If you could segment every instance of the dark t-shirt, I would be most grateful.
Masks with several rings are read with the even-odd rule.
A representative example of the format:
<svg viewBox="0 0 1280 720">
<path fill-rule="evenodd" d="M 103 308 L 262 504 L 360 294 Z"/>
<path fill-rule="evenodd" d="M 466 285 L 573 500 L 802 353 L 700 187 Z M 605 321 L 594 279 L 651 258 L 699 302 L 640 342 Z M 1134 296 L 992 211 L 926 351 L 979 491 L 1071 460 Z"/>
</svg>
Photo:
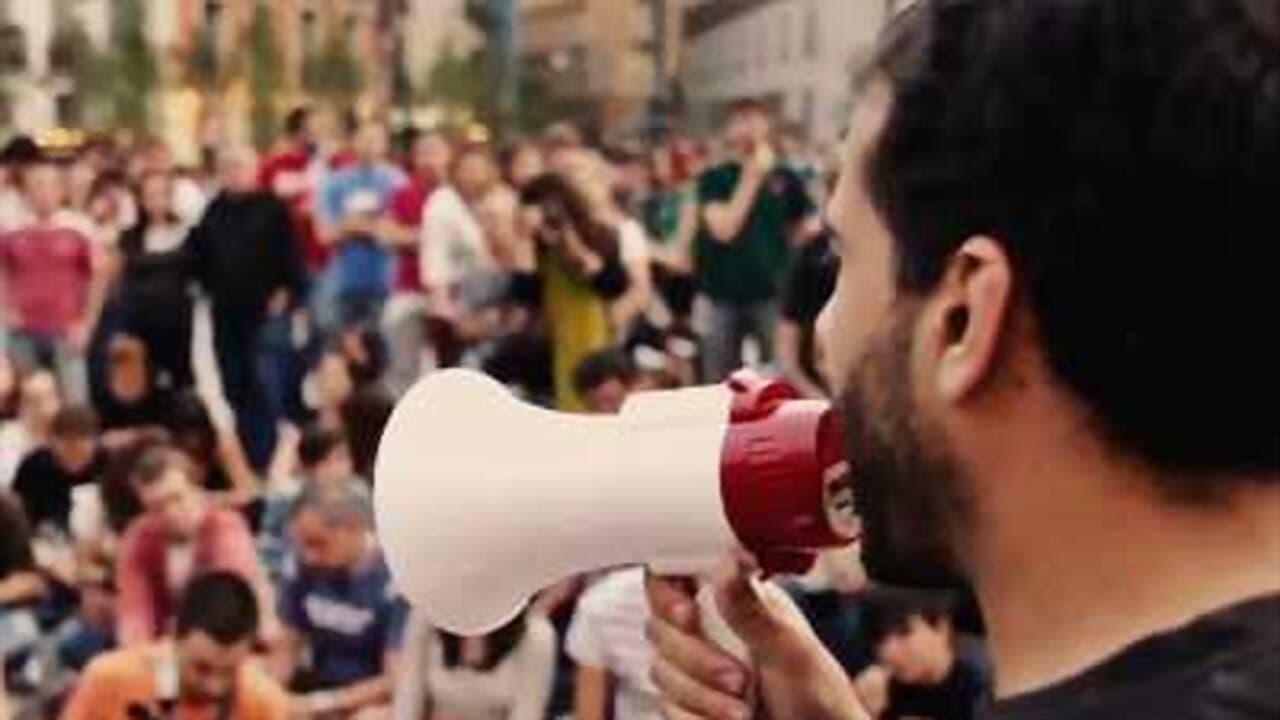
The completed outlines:
<svg viewBox="0 0 1280 720">
<path fill-rule="evenodd" d="M 32 452 L 21 464 L 16 472 L 13 487 L 15 493 L 21 498 L 27 517 L 32 528 L 37 528 L 44 523 L 51 523 L 64 532 L 69 530 L 69 522 L 72 505 L 72 489 L 77 486 L 96 482 L 102 475 L 106 466 L 105 454 L 99 451 L 85 469 L 76 473 L 68 472 L 57 463 L 51 450 L 46 448 Z"/>
<path fill-rule="evenodd" d="M 1272 720 L 1280 717 L 1280 593 L 1211 613 L 1179 629 L 1145 639 L 1082 674 L 1044 690 L 1013 698 L 998 704 L 993 715 L 1000 720 Z"/>
<path fill-rule="evenodd" d="M 287 568 L 280 596 L 280 619 L 306 640 L 310 653 L 311 671 L 321 687 L 334 688 L 376 676 L 382 672 L 385 653 L 399 646 L 408 606 L 397 597 L 388 571 L 380 557 L 374 557 L 354 571 L 343 573 L 324 572 L 303 568 Z"/>
<path fill-rule="evenodd" d="M 825 384 L 817 368 L 814 335 L 815 322 L 834 291 L 839 270 L 839 264 L 831 250 L 832 239 L 829 234 L 824 233 L 801 247 L 797 254 L 782 296 L 781 307 L 782 317 L 798 326 L 801 332 L 800 362 L 809 379 L 821 386 Z"/>
<path fill-rule="evenodd" d="M 15 573 L 31 569 L 34 565 L 29 527 L 21 502 L 16 496 L 4 489 L 0 489 L 0 580 L 4 580 Z"/>
<path fill-rule="evenodd" d="M 711 237 L 705 226 L 701 227 L 696 242 L 696 276 L 700 290 L 714 300 L 729 304 L 751 303 L 775 299 L 791 266 L 791 234 L 794 224 L 815 211 L 815 205 L 802 180 L 793 172 L 783 167 L 775 167 L 763 182 L 741 231 L 730 243 L 719 242 Z M 738 162 L 730 162 L 706 170 L 698 180 L 698 201 L 701 208 L 711 203 L 727 201 L 731 198 L 740 180 L 742 168 Z"/>
<path fill-rule="evenodd" d="M 881 717 L 891 720 L 918 718 L 929 720 L 973 720 L 984 698 L 986 686 L 980 672 L 963 660 L 957 660 L 945 680 L 941 684 L 930 686 L 914 686 L 891 681 L 889 689 L 889 704 Z"/>
<path fill-rule="evenodd" d="M 99 404 L 98 413 L 104 430 L 117 430 L 152 427 L 167 428 L 171 425 L 172 410 L 174 398 L 172 394 L 161 390 L 153 390 L 135 402 L 127 403 L 108 396 Z"/>
</svg>

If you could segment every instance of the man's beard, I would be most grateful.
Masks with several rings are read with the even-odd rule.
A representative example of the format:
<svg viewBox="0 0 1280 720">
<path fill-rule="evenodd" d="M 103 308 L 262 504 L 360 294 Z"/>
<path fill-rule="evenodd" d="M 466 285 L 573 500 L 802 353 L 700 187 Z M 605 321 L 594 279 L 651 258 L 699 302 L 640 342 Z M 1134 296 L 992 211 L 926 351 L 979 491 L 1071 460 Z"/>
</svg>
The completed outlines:
<svg viewBox="0 0 1280 720">
<path fill-rule="evenodd" d="M 961 589 L 966 586 L 956 550 L 962 529 L 970 519 L 969 482 L 950 450 L 945 435 L 918 409 L 911 374 L 912 329 L 920 312 L 913 306 L 895 310 L 887 327 L 877 334 L 865 356 L 849 375 L 840 403 L 845 429 L 845 452 L 851 466 L 856 508 L 862 522 L 862 556 L 868 575 L 878 582 L 912 587 Z"/>
</svg>

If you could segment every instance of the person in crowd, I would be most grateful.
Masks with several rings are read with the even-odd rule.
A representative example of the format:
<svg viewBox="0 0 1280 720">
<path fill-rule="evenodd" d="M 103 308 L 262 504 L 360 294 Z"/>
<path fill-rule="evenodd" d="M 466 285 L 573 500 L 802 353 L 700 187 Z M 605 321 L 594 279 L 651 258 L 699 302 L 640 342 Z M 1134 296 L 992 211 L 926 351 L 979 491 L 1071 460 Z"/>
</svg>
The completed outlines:
<svg viewBox="0 0 1280 720">
<path fill-rule="evenodd" d="M 45 445 L 50 437 L 53 420 L 62 406 L 62 398 L 55 376 L 47 370 L 39 369 L 20 376 L 17 381 L 18 389 L 17 417 L 0 424 L 0 487 L 9 488 L 20 464 L 27 455 Z"/>
<path fill-rule="evenodd" d="M 107 168 L 100 171 L 95 179 L 83 211 L 97 232 L 103 246 L 114 248 L 125 230 L 136 225 L 141 215 L 138 202 L 128 181 L 122 173 L 113 168 Z"/>
<path fill-rule="evenodd" d="M 518 141 L 504 153 L 502 165 L 505 183 L 515 191 L 519 192 L 532 181 L 543 174 L 546 170 L 544 158 L 541 150 L 536 143 L 526 141 Z"/>
<path fill-rule="evenodd" d="M 152 368 L 148 346 L 141 339 L 128 335 L 117 335 L 109 345 L 107 353 L 107 376 L 104 400 L 96 407 L 104 434 L 104 444 L 110 448 L 126 444 L 141 434 L 167 430 L 172 426 L 175 394 L 160 387 L 156 372 Z"/>
<path fill-rule="evenodd" d="M 724 135 L 733 158 L 704 172 L 698 179 L 699 216 L 701 229 L 695 242 L 696 276 L 699 292 L 708 300 L 709 316 L 706 329 L 705 380 L 720 381 L 743 364 L 742 345 L 747 338 L 757 342 L 762 361 L 772 360 L 778 296 L 790 262 L 793 240 L 812 236 L 820 227 L 815 205 L 802 180 L 780 164 L 770 141 L 771 123 L 767 109 L 757 100 L 742 100 L 731 107 Z"/>
<path fill-rule="evenodd" d="M 459 720 L 540 720 L 548 711 L 556 664 L 556 632 L 548 620 L 536 614 L 523 613 L 498 630 L 482 637 L 462 637 L 436 630 L 422 613 L 414 611 L 406 632 L 403 668 L 396 686 L 394 704 L 394 720 L 427 720 L 431 718 L 455 718 Z"/>
<path fill-rule="evenodd" d="M 288 720 L 291 716 L 286 692 L 254 662 L 255 642 L 261 627 L 260 609 L 253 588 L 235 573 L 207 572 L 193 579 L 182 595 L 177 612 L 175 635 L 172 639 L 102 654 L 89 665 L 62 712 L 61 720 L 160 720 L 166 718 L 213 718 L 217 720 Z"/>
<path fill-rule="evenodd" d="M 9 140 L 0 152 L 0 234 L 15 230 L 27 224 L 30 217 L 30 210 L 23 189 L 23 175 L 27 167 L 37 161 L 41 155 L 40 149 L 30 137 L 23 135 L 18 135 Z"/>
<path fill-rule="evenodd" d="M 389 142 L 386 129 L 379 124 L 369 123 L 361 126 L 356 136 L 357 161 L 352 165 L 328 174 L 319 189 L 317 216 L 319 238 L 333 248 L 330 273 L 337 310 L 338 330 L 350 327 L 379 327 L 384 305 L 389 295 L 393 270 L 393 257 L 390 252 L 397 236 L 388 213 L 392 196 L 406 182 L 405 173 L 387 160 Z"/>
<path fill-rule="evenodd" d="M 23 176 L 31 215 L 25 225 L 0 237 L 0 292 L 10 333 L 9 347 L 25 363 L 56 368 L 65 392 L 74 401 L 83 402 L 88 400 L 88 382 L 84 356 L 105 300 L 107 274 L 105 258 L 95 243 L 69 221 L 62 211 L 65 196 L 60 169 L 48 160 L 28 167 Z"/>
<path fill-rule="evenodd" d="M 521 194 L 522 226 L 530 244 L 537 248 L 537 271 L 520 284 L 533 287 L 520 290 L 540 299 L 541 308 L 551 340 L 557 408 L 568 411 L 581 410 L 581 401 L 572 387 L 571 375 L 578 362 L 588 354 L 611 344 L 613 335 L 608 316 L 608 303 L 624 294 L 628 286 L 627 271 L 622 261 L 617 230 L 599 221 L 585 194 L 561 174 L 548 173 L 530 183 Z"/>
<path fill-rule="evenodd" d="M 187 242 L 189 230 L 173 209 L 173 178 L 166 172 L 151 172 L 141 178 L 139 187 L 141 222 L 122 233 L 119 243 L 122 266 L 119 288 L 122 324 L 127 332 L 139 338 L 147 347 L 159 380 L 164 386 L 173 389 L 189 388 L 195 383 L 191 355 L 193 319 L 192 274 Z"/>
<path fill-rule="evenodd" d="M 347 439 L 341 428 L 316 423 L 306 427 L 297 443 L 297 471 L 280 478 L 267 490 L 257 544 L 260 560 L 273 584 L 278 586 L 284 577 L 288 563 L 293 561 L 292 544 L 288 527 L 293 505 L 305 487 L 314 484 L 335 484 L 354 481 L 354 467 Z"/>
<path fill-rule="evenodd" d="M 448 139 L 440 130 L 430 130 L 413 135 L 406 161 L 407 182 L 390 197 L 389 208 L 396 248 L 396 271 L 391 302 L 387 309 L 384 324 L 389 341 L 391 362 L 388 384 L 398 393 L 406 390 L 420 376 L 427 339 L 425 331 L 425 315 L 426 309 L 420 259 L 420 241 L 425 205 L 449 175 L 453 151 Z"/>
<path fill-rule="evenodd" d="M 616 198 L 621 175 L 618 169 L 610 166 L 600 154 L 587 151 L 562 154 L 557 167 L 587 200 L 596 221 L 613 230 L 618 240 L 619 256 L 627 276 L 627 287 L 624 293 L 609 304 L 609 319 L 617 337 L 626 338 L 649 306 L 652 299 L 652 278 L 650 264 L 649 240 L 642 224 L 628 213 Z"/>
<path fill-rule="evenodd" d="M 357 475 L 371 484 L 374 480 L 374 465 L 380 440 L 395 406 L 395 399 L 381 386 L 372 384 L 358 387 L 341 409 L 341 420 Z"/>
<path fill-rule="evenodd" d="M 918 0 L 895 18 L 870 60 L 852 119 L 842 178 L 828 213 L 842 258 L 836 291 L 818 322 L 828 377 L 844 411 L 845 456 L 854 463 L 865 568 L 878 583 L 971 590 L 980 603 L 995 671 L 993 717 L 1009 718 L 1181 717 L 1193 720 L 1275 717 L 1280 711 L 1274 680 L 1280 668 L 1280 533 L 1280 455 L 1277 451 L 1280 340 L 1258 324 L 1274 303 L 1280 194 L 1280 25 L 1273 1 L 1167 0 L 1157 3 L 1088 0 L 1066 3 Z M 691 598 L 672 583 L 650 580 L 658 684 L 672 713 L 684 718 L 723 717 L 767 707 L 771 718 L 866 718 L 846 676 L 747 555 L 738 553 L 713 583 L 721 613 L 751 653 L 748 669 L 697 634 Z M 751 706 L 736 690 L 749 685 L 759 690 Z"/>
<path fill-rule="evenodd" d="M 151 642 L 170 633 L 180 598 L 194 577 L 211 570 L 228 570 L 252 585 L 260 597 L 269 597 L 257 560 L 253 538 L 246 522 L 236 511 L 215 505 L 199 485 L 193 464 L 183 453 L 163 446 L 149 450 L 138 462 L 133 475 L 133 485 L 145 513 L 130 524 L 121 541 L 116 570 L 118 593 L 117 641 L 125 648 Z"/>
<path fill-rule="evenodd" d="M 827 384 L 822 375 L 819 349 L 815 335 L 815 326 L 819 315 L 834 291 L 839 269 L 838 261 L 831 249 L 832 237 L 825 231 L 805 242 L 797 251 L 794 262 L 783 290 L 780 303 L 780 319 L 776 329 L 775 346 L 780 375 L 808 397 L 821 398 L 828 396 Z"/>
<path fill-rule="evenodd" d="M 0 424 L 8 423 L 16 418 L 18 413 L 20 397 L 20 376 L 17 368 L 7 352 L 0 351 Z"/>
<path fill-rule="evenodd" d="M 290 110 L 284 120 L 284 135 L 274 153 L 263 158 L 259 171 L 259 186 L 273 193 L 289 206 L 296 238 L 300 245 L 306 267 L 312 274 L 321 271 L 328 257 L 328 248 L 320 242 L 316 234 L 313 211 L 314 194 L 319 174 L 315 167 L 318 151 L 315 113 L 309 106 L 301 105 Z"/>
<path fill-rule="evenodd" d="M 291 706 L 295 716 L 387 717 L 408 606 L 396 596 L 390 575 L 372 539 L 372 511 L 367 488 L 356 482 L 307 484 L 294 505 L 290 523 L 296 560 L 282 582 L 279 593 L 279 615 L 284 628 L 279 654 L 279 677 L 287 679 L 295 695 Z"/>
<path fill-rule="evenodd" d="M 342 428 L 342 410 L 356 389 L 355 381 L 350 363 L 340 347 L 332 346 L 320 356 L 310 374 L 308 381 L 311 391 L 311 409 L 315 424 L 329 428 Z"/>
<path fill-rule="evenodd" d="M 196 484 L 212 494 L 213 498 L 221 504 L 241 511 L 252 526 L 256 524 L 260 507 L 260 478 L 248 460 L 236 434 L 215 425 L 207 407 L 198 394 L 186 391 L 172 396 L 167 428 L 173 445 L 183 453 L 191 462 Z"/>
<path fill-rule="evenodd" d="M 65 536 L 69 534 L 73 491 L 76 487 L 96 484 L 105 469 L 105 453 L 99 442 L 99 422 L 93 410 L 82 406 L 69 406 L 59 411 L 53 419 L 48 447 L 35 450 L 20 464 L 14 479 L 13 490 L 21 499 L 29 522 L 35 530 L 47 524 Z"/>
<path fill-rule="evenodd" d="M 31 530 L 20 499 L 7 490 L 0 488 L 0 668 L 19 654 L 29 650 L 40 637 L 40 631 L 34 607 L 46 596 L 47 583 L 36 566 L 32 550 Z"/>
<path fill-rule="evenodd" d="M 862 705 L 873 718 L 921 718 L 931 720 L 967 720 L 978 717 L 987 693 L 987 682 L 976 665 L 959 656 L 949 597 L 945 594 L 877 587 L 865 592 L 862 599 L 871 644 L 874 649 L 876 664 L 862 672 L 855 680 L 854 687 Z"/>
<path fill-rule="evenodd" d="M 696 190 L 689 181 L 688 170 L 675 152 L 672 142 L 657 145 L 649 151 L 649 188 L 641 204 L 641 210 L 647 232 L 652 241 L 651 252 L 654 284 L 670 315 L 671 327 L 690 330 L 693 305 L 697 290 L 693 278 L 693 245 L 698 229 L 698 208 Z"/>
<path fill-rule="evenodd" d="M 504 239 L 500 230 L 486 223 L 487 206 L 503 191 L 495 160 L 487 147 L 476 145 L 462 148 L 457 155 L 449 183 L 434 194 L 424 208 L 421 235 L 421 274 L 429 291 L 428 322 L 437 367 L 451 367 L 458 364 L 469 345 L 487 336 L 493 330 L 495 319 L 490 312 L 505 292 L 507 274 L 503 271 Z"/>
<path fill-rule="evenodd" d="M 232 147 L 218 156 L 221 188 L 187 241 L 194 276 L 210 299 L 214 348 L 224 394 L 235 415 L 238 435 L 252 465 L 259 470 L 267 468 L 276 443 L 277 424 L 286 410 L 288 372 L 283 371 L 291 344 L 291 310 L 305 292 L 306 277 L 287 207 L 276 196 L 258 189 L 256 154 L 249 148 Z"/>
<path fill-rule="evenodd" d="M 650 678 L 653 652 L 645 638 L 645 625 L 649 617 L 645 596 L 643 568 L 630 568 L 610 573 L 587 588 L 578 601 L 566 640 L 567 652 L 576 664 L 574 710 L 574 720 L 658 720 L 663 717 L 657 690 Z"/>
<path fill-rule="evenodd" d="M 584 408 L 588 413 L 610 415 L 618 413 L 637 383 L 638 373 L 634 364 L 624 351 L 610 348 L 596 352 L 582 359 L 574 370 L 573 383 L 578 396 L 582 399 Z"/>
</svg>

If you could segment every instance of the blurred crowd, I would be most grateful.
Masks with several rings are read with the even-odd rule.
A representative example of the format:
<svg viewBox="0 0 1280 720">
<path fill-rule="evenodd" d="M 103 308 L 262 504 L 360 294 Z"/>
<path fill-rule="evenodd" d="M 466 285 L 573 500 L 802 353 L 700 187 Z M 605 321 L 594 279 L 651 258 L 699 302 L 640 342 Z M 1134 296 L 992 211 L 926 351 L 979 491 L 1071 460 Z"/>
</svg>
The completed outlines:
<svg viewBox="0 0 1280 720">
<path fill-rule="evenodd" d="M 719 137 L 598 146 L 567 123 L 499 149 L 436 130 L 395 133 L 377 122 L 348 122 L 337 137 L 321 138 L 308 108 L 294 109 L 271 153 L 233 144 L 211 149 L 204 167 L 177 167 L 161 142 L 121 147 L 105 138 L 55 153 L 21 137 L 5 146 L 0 174 L 0 656 L 0 716 L 86 720 L 166 718 L 394 718 L 398 720 L 525 720 L 569 716 L 588 720 L 660 718 L 649 670 L 642 571 L 628 568 L 569 580 L 542 593 L 525 614 L 485 638 L 461 638 L 438 630 L 398 598 L 374 541 L 369 496 L 377 441 L 397 397 L 425 372 L 454 365 L 484 370 L 530 402 L 570 412 L 613 413 L 631 392 L 719 381 L 745 363 L 767 368 L 810 397 L 826 393 L 812 328 L 834 285 L 836 267 L 819 211 L 836 167 L 794 133 L 776 128 L 762 103 L 735 103 Z M 847 553 L 788 585 L 865 698 L 882 717 L 969 718 L 987 673 L 949 598 L 870 588 Z"/>
</svg>

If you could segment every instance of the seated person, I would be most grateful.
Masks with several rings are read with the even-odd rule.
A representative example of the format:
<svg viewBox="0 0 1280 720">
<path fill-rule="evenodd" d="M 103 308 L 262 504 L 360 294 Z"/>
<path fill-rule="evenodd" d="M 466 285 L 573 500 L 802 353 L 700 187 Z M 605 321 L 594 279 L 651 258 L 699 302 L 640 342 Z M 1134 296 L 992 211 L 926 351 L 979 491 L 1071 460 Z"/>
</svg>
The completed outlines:
<svg viewBox="0 0 1280 720">
<path fill-rule="evenodd" d="M 866 592 L 862 598 L 868 633 L 877 663 L 857 677 L 854 683 L 857 694 L 872 717 L 889 719 L 920 718 L 931 720 L 968 720 L 979 716 L 979 710 L 988 696 L 987 681 L 976 663 L 959 655 L 953 620 L 953 602 L 948 595 L 935 592 L 877 587 Z"/>
<path fill-rule="evenodd" d="M 391 577 L 372 539 L 372 512 L 367 490 L 357 483 L 314 484 L 305 487 L 293 508 L 291 527 L 296 561 L 280 587 L 279 614 L 283 627 L 277 669 L 281 678 L 289 678 L 296 693 L 293 710 L 296 717 L 369 715 L 384 712 L 390 702 L 407 605 L 396 596 Z"/>
<path fill-rule="evenodd" d="M 282 688 L 253 662 L 253 646 L 258 633 L 259 611 L 253 588 L 235 573 L 213 572 L 192 579 L 184 592 L 177 615 L 175 639 L 119 650 L 98 657 L 88 666 L 63 711 L 62 720 L 153 720 L 172 718 L 176 720 L 288 720 L 288 699 Z"/>
<path fill-rule="evenodd" d="M 197 483 L 195 467 L 184 454 L 164 446 L 148 450 L 136 467 L 131 481 L 145 512 L 131 522 L 122 539 L 117 560 L 118 611 L 117 640 L 125 648 L 152 641 L 170 632 L 179 598 L 191 579 L 209 570 L 226 570 L 236 573 L 264 593 L 252 535 L 240 513 L 213 503 Z"/>
<path fill-rule="evenodd" d="M 19 467 L 12 486 L 22 501 L 30 524 L 34 531 L 48 524 L 64 536 L 69 535 L 74 488 L 96 484 L 105 469 L 105 454 L 100 446 L 98 421 L 93 411 L 85 407 L 72 406 L 61 409 L 54 417 L 48 447 L 36 450 L 26 457 Z"/>
<path fill-rule="evenodd" d="M 261 561 L 273 583 L 279 584 L 291 554 L 291 544 L 288 527 L 292 507 L 304 487 L 312 483 L 324 483 L 355 482 L 351 454 L 344 434 L 341 429 L 314 424 L 307 427 L 298 441 L 296 454 L 300 472 L 283 478 L 268 490 L 264 501 L 261 525 L 258 535 L 258 550 Z"/>
<path fill-rule="evenodd" d="M 126 444 L 142 432 L 170 427 L 173 395 L 157 387 L 155 372 L 152 367 L 146 345 L 136 337 L 118 334 L 110 341 L 107 351 L 106 391 L 98 409 L 105 435 L 104 440 L 108 446 L 114 447 Z"/>
<path fill-rule="evenodd" d="M 46 444 L 51 431 L 52 420 L 62 406 L 62 401 L 56 378 L 51 371 L 40 369 L 21 375 L 18 379 L 16 416 L 0 423 L 0 487 L 10 487 L 19 464 L 30 453 Z"/>
<path fill-rule="evenodd" d="M 396 720 L 430 720 L 440 718 L 455 720 L 540 720 L 548 716 L 556 665 L 557 633 L 549 620 L 531 612 L 522 613 L 502 627 L 482 637 L 462 637 L 435 630 L 422 612 L 415 611 L 406 632 L 403 668 L 396 686 L 394 713 Z"/>
<path fill-rule="evenodd" d="M 0 682 L 2 682 L 4 664 L 16 655 L 30 649 L 38 639 L 40 633 L 36 618 L 34 607 L 45 595 L 46 587 L 44 580 L 36 568 L 33 556 L 29 527 L 20 501 L 6 490 L 0 488 Z"/>
</svg>

